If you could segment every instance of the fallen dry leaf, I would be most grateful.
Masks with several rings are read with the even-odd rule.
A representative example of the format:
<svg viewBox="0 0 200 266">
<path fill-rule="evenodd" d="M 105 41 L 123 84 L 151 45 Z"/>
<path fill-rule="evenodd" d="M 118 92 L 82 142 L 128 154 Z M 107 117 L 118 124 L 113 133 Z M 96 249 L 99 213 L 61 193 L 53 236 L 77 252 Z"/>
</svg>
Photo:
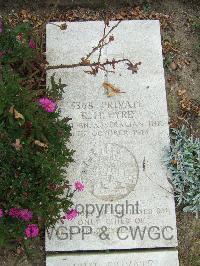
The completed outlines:
<svg viewBox="0 0 200 266">
<path fill-rule="evenodd" d="M 89 59 L 81 58 L 81 63 L 85 65 L 89 65 L 91 63 Z"/>
<path fill-rule="evenodd" d="M 117 20 L 123 20 L 124 18 L 121 14 L 117 14 L 116 17 Z"/>
<path fill-rule="evenodd" d="M 48 145 L 38 140 L 35 140 L 34 143 L 36 145 L 43 148 L 48 148 Z"/>
<path fill-rule="evenodd" d="M 14 115 L 15 119 L 24 119 L 24 116 L 18 112 L 19 111 L 14 110 Z"/>
<path fill-rule="evenodd" d="M 14 114 L 15 119 L 23 119 L 24 121 L 24 116 L 15 109 L 13 105 L 9 110 L 10 113 Z"/>
<path fill-rule="evenodd" d="M 132 71 L 132 75 L 133 74 L 137 73 L 138 69 L 138 65 L 141 65 L 141 62 L 134 64 L 130 62 L 128 64 L 127 62 L 128 68 L 127 69 Z"/>
<path fill-rule="evenodd" d="M 18 247 L 16 251 L 17 254 L 19 255 L 23 255 L 24 253 L 24 252 L 23 248 L 19 247 Z"/>
<path fill-rule="evenodd" d="M 163 47 L 163 53 L 166 54 L 167 54 L 171 52 L 176 53 L 177 53 L 180 51 L 174 46 L 175 45 L 166 40 L 165 42 L 164 40 Z"/>
<path fill-rule="evenodd" d="M 110 83 L 106 82 L 104 82 L 103 85 L 104 88 L 108 90 L 110 90 L 114 92 L 120 92 L 120 89 L 116 88 L 115 86 Z"/>
<path fill-rule="evenodd" d="M 62 30 L 66 30 L 67 28 L 67 24 L 66 23 L 62 23 L 60 26 L 61 31 Z"/>
<path fill-rule="evenodd" d="M 200 105 L 198 100 L 193 99 L 189 98 L 189 97 L 187 93 L 186 89 L 179 89 L 177 94 L 180 98 L 180 104 L 181 110 L 182 110 L 184 115 L 188 114 L 196 116 L 200 116 Z"/>
<path fill-rule="evenodd" d="M 20 139 L 16 139 L 15 143 L 12 143 L 12 146 L 18 151 L 20 151 L 22 149 L 22 145 L 20 141 Z"/>
<path fill-rule="evenodd" d="M 116 95 L 116 93 L 114 92 L 108 92 L 107 95 L 107 97 L 112 97 Z"/>
<path fill-rule="evenodd" d="M 179 89 L 178 92 L 178 96 L 182 96 L 182 95 L 186 94 L 186 90 L 184 89 Z"/>
<path fill-rule="evenodd" d="M 170 162 L 174 165 L 177 165 L 177 160 L 173 160 Z"/>
<path fill-rule="evenodd" d="M 104 89 L 108 90 L 107 91 L 107 96 L 110 97 L 115 96 L 117 94 L 122 93 L 126 93 L 121 91 L 121 90 L 110 83 L 106 82 L 104 82 L 103 85 Z"/>
</svg>

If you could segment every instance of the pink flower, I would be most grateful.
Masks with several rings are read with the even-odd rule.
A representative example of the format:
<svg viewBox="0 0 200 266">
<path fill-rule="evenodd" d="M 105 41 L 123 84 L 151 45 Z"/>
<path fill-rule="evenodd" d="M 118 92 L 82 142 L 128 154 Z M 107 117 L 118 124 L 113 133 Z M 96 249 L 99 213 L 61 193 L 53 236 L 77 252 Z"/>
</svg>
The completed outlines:
<svg viewBox="0 0 200 266">
<path fill-rule="evenodd" d="M 30 221 L 32 218 L 32 212 L 27 209 L 23 209 L 19 211 L 19 218 L 20 218 L 25 221 Z"/>
<path fill-rule="evenodd" d="M 13 218 L 19 218 L 20 214 L 20 209 L 16 208 L 11 208 L 8 213 L 8 215 L 12 217 Z"/>
<path fill-rule="evenodd" d="M 77 210 L 76 209 L 72 209 L 66 213 L 65 212 L 65 216 L 62 218 L 69 220 L 70 221 L 75 219 L 79 214 Z"/>
<path fill-rule="evenodd" d="M 4 215 L 3 209 L 0 208 L 0 217 L 1 219 Z"/>
<path fill-rule="evenodd" d="M 79 181 L 76 181 L 74 184 L 76 190 L 80 191 L 79 192 L 84 190 L 85 187 L 84 184 Z"/>
<path fill-rule="evenodd" d="M 29 238 L 33 238 L 38 236 L 39 234 L 39 229 L 37 225 L 35 224 L 30 224 L 30 226 L 29 224 L 25 230 L 25 235 Z"/>
<path fill-rule="evenodd" d="M 32 218 L 32 212 L 27 209 L 11 208 L 8 213 L 8 215 L 12 217 L 13 218 L 19 218 L 25 221 L 30 221 Z"/>
<path fill-rule="evenodd" d="M 2 51 L 0 51 L 0 58 L 3 57 L 5 53 Z"/>
<path fill-rule="evenodd" d="M 32 39 L 30 39 L 29 44 L 29 48 L 34 49 L 36 49 L 36 44 L 34 40 Z"/>
<path fill-rule="evenodd" d="M 0 33 L 4 32 L 3 31 L 3 22 L 1 18 L 0 19 Z"/>
<path fill-rule="evenodd" d="M 23 33 L 22 32 L 18 33 L 18 35 L 16 36 L 16 40 L 21 43 L 24 43 L 25 42 Z"/>
<path fill-rule="evenodd" d="M 57 108 L 57 104 L 52 100 L 45 97 L 41 98 L 39 100 L 40 105 L 42 106 L 45 111 L 50 112 L 55 112 L 56 108 Z"/>
</svg>

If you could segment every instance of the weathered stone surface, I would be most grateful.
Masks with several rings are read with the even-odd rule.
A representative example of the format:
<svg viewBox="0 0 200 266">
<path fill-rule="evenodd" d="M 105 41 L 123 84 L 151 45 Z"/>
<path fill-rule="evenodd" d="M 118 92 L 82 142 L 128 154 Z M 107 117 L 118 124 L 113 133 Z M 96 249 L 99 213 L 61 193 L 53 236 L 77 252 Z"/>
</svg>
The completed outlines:
<svg viewBox="0 0 200 266">
<path fill-rule="evenodd" d="M 175 212 L 173 195 L 167 179 L 168 174 L 163 162 L 164 153 L 169 144 L 167 107 L 159 25 L 159 21 L 123 21 L 113 32 L 115 40 L 102 51 L 102 60 L 127 58 L 133 62 L 142 62 L 137 74 L 132 74 L 125 63 L 121 63 L 116 66 L 115 73 L 109 73 L 107 77 L 103 71 L 94 76 L 88 74 L 84 72 L 89 67 L 81 67 L 53 70 L 48 70 L 48 80 L 54 72 L 57 79 L 61 78 L 66 85 L 64 98 L 60 104 L 63 116 L 71 117 L 73 126 L 71 142 L 71 147 L 76 150 L 74 157 L 76 161 L 70 165 L 68 176 L 71 182 L 79 179 L 85 184 L 86 188 L 84 192 L 75 194 L 74 201 L 80 215 L 76 220 L 58 224 L 46 234 L 46 251 L 94 250 L 166 247 L 172 247 L 177 245 Z M 81 58 L 88 54 L 101 38 L 104 26 L 103 22 L 77 22 L 68 24 L 67 30 L 63 30 L 52 24 L 47 25 L 47 59 L 50 65 L 69 64 L 79 63 Z M 106 81 L 125 92 L 113 97 L 107 97 L 102 84 Z M 91 59 L 98 60 L 98 52 Z M 112 21 L 111 26 L 117 23 Z"/>
<path fill-rule="evenodd" d="M 121 253 L 121 252 L 106 254 L 92 254 L 88 255 L 84 254 L 74 255 L 67 255 L 47 256 L 47 266 L 92 266 L 150 266 L 179 266 L 177 251 L 148 251 L 150 252 L 144 251 L 141 252 L 125 252 Z"/>
</svg>

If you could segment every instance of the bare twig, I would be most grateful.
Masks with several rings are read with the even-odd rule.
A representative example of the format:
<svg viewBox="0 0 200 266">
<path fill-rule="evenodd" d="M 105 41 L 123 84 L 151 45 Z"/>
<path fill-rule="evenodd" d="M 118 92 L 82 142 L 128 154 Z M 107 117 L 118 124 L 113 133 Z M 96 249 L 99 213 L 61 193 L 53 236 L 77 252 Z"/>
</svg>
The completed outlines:
<svg viewBox="0 0 200 266">
<path fill-rule="evenodd" d="M 107 26 L 105 22 L 105 27 L 104 27 L 104 34 L 102 39 L 100 39 L 100 41 L 98 42 L 97 46 L 96 46 L 92 49 L 92 51 L 83 59 L 86 60 L 89 59 L 91 56 L 95 51 L 99 50 L 100 48 L 102 49 L 106 45 L 110 43 L 110 41 L 104 43 L 105 39 L 109 36 L 111 32 L 121 23 L 121 21 L 119 21 L 110 29 L 107 34 L 105 32 Z M 102 43 L 104 43 L 104 45 L 102 46 Z M 103 47 L 101 48 L 101 46 Z"/>
<path fill-rule="evenodd" d="M 103 36 L 99 41 L 98 43 L 86 57 L 81 58 L 81 62 L 72 64 L 64 64 L 52 66 L 47 66 L 46 69 L 49 70 L 54 69 L 54 70 L 58 69 L 71 68 L 82 67 L 80 66 L 86 67 L 84 66 L 90 67 L 90 70 L 85 70 L 84 72 L 92 75 L 96 75 L 99 71 L 100 70 L 102 70 L 106 72 L 110 72 L 114 73 L 114 71 L 116 64 L 118 64 L 125 61 L 128 67 L 127 69 L 132 71 L 132 74 L 137 73 L 138 67 L 141 63 L 141 62 L 136 63 L 134 64 L 128 59 L 122 59 L 116 60 L 113 58 L 112 60 L 108 60 L 108 59 L 104 62 L 102 63 L 100 62 L 102 53 L 102 49 L 112 41 L 114 40 L 114 36 L 110 36 L 109 40 L 107 42 L 106 39 L 111 33 L 121 22 L 122 21 L 118 21 L 106 34 L 106 30 L 108 26 L 108 25 L 105 20 L 104 22 L 105 24 L 103 32 Z M 99 50 L 99 54 L 97 62 L 90 62 L 90 58 L 92 54 Z M 110 70 L 106 69 L 106 66 L 111 66 L 113 70 Z"/>
<path fill-rule="evenodd" d="M 68 65 L 64 64 L 52 66 L 47 66 L 46 69 L 48 70 L 53 69 L 57 70 L 55 69 L 73 68 L 77 67 L 84 66 L 94 67 L 99 65 L 99 63 L 97 62 L 92 63 L 88 64 L 89 63 L 79 62 L 81 63 L 70 64 Z M 117 60 L 113 59 L 112 61 L 107 60 L 103 63 L 100 64 L 101 68 L 102 67 L 106 65 L 110 65 L 117 64 L 123 62 L 128 62 L 132 64 L 130 60 L 128 59 L 121 59 Z"/>
<path fill-rule="evenodd" d="M 98 60 L 99 65 L 100 65 L 100 61 L 102 53 L 102 48 L 103 50 L 104 43 L 106 32 L 106 28 L 107 26 L 105 21 L 104 20 L 105 26 L 104 24 L 104 29 L 102 41 L 99 51 L 99 55 Z"/>
</svg>

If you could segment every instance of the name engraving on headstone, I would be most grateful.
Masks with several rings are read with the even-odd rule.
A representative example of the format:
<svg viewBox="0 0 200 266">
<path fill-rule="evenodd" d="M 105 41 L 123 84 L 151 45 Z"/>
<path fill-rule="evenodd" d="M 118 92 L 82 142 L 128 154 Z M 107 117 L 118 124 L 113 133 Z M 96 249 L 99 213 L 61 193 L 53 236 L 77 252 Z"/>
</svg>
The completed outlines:
<svg viewBox="0 0 200 266">
<path fill-rule="evenodd" d="M 171 251 L 152 251 L 134 252 L 136 251 L 128 252 L 118 252 L 106 254 L 104 253 L 96 254 L 80 255 L 82 254 L 76 255 L 68 255 L 52 256 L 47 258 L 47 265 L 50 266 L 58 265 L 63 266 L 121 266 L 174 266 L 178 266 L 178 256 L 177 251 Z"/>
<path fill-rule="evenodd" d="M 131 102 L 127 100 L 117 100 L 113 101 L 108 99 L 107 101 L 97 102 L 71 102 L 67 103 L 67 107 L 69 112 L 79 112 L 80 121 L 72 121 L 71 124 L 72 128 L 74 128 L 73 133 L 72 131 L 73 136 L 85 136 L 89 130 L 93 129 L 92 136 L 96 137 L 113 136 L 111 135 L 120 136 L 124 136 L 133 135 L 144 136 L 149 134 L 149 130 L 153 129 L 153 128 L 165 126 L 164 122 L 160 120 L 153 120 L 145 121 L 141 120 L 141 114 L 143 110 L 143 106 L 141 101 L 137 101 Z"/>
<path fill-rule="evenodd" d="M 158 261 L 156 260 L 147 260 L 135 261 L 131 260 L 125 261 L 120 260 L 113 262 L 114 261 L 109 261 L 105 262 L 104 266 L 156 266 L 154 265 L 158 266 Z M 94 261 L 95 262 L 89 262 L 75 263 L 71 265 L 75 266 L 100 266 L 102 265 L 98 262 Z"/>
</svg>

